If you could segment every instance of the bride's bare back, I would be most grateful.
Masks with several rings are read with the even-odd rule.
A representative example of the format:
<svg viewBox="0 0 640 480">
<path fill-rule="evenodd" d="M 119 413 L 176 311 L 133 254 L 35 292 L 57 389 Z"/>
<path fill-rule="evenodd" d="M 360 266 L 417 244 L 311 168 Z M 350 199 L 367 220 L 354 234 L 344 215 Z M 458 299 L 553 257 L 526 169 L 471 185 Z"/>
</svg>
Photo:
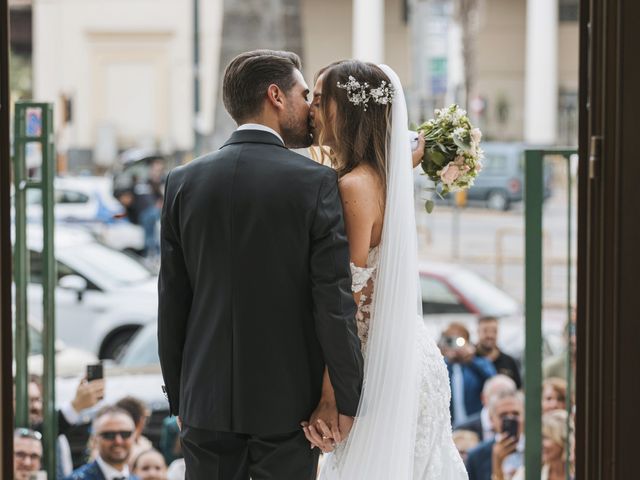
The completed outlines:
<svg viewBox="0 0 640 480">
<path fill-rule="evenodd" d="M 384 216 L 384 186 L 375 172 L 369 167 L 362 164 L 340 178 L 339 187 L 344 213 L 346 231 L 349 243 L 351 261 L 358 266 L 365 266 L 370 250 L 378 245 L 381 240 Z"/>
</svg>

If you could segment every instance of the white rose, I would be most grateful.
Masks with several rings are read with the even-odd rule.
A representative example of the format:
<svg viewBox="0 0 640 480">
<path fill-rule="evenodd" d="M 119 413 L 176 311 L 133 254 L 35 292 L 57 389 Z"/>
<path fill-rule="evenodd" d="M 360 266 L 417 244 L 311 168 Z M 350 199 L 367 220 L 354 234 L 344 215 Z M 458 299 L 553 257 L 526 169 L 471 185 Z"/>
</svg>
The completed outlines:
<svg viewBox="0 0 640 480">
<path fill-rule="evenodd" d="M 482 131 L 478 128 L 473 128 L 470 132 L 471 139 L 474 144 L 478 144 L 481 140 L 482 136 Z"/>
</svg>

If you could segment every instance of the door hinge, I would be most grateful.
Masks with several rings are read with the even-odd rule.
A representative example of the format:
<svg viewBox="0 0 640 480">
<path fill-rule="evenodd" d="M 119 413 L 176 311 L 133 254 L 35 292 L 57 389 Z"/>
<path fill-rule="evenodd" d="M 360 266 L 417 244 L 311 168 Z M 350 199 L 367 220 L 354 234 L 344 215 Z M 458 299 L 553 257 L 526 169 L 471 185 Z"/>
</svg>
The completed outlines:
<svg viewBox="0 0 640 480">
<path fill-rule="evenodd" d="M 589 178 L 592 179 L 599 177 L 601 165 L 601 160 L 603 137 L 601 136 L 595 135 L 591 137 L 590 143 L 589 160 Z"/>
</svg>

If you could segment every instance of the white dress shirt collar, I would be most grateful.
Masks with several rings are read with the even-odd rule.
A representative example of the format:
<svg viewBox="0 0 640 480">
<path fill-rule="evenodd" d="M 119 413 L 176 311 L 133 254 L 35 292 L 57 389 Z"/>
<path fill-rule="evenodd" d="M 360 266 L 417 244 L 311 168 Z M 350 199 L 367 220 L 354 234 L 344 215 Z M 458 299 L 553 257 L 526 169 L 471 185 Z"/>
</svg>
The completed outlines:
<svg viewBox="0 0 640 480">
<path fill-rule="evenodd" d="M 119 479 L 123 477 L 128 479 L 130 475 L 129 468 L 126 463 L 122 471 L 120 471 L 108 464 L 99 456 L 96 459 L 96 460 L 106 480 L 110 480 Z"/>
<path fill-rule="evenodd" d="M 284 145 L 284 141 L 279 133 L 273 129 L 265 125 L 254 123 L 245 123 L 247 124 L 240 125 L 237 129 L 237 131 L 248 130 L 256 130 L 265 131 L 271 133 L 277 137 Z"/>
</svg>

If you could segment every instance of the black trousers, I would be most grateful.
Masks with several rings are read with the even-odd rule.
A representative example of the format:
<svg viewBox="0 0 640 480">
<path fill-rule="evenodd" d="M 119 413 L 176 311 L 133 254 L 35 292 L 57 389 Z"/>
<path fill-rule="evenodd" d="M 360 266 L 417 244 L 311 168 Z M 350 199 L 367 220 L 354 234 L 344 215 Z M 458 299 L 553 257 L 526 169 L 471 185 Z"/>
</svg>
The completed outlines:
<svg viewBox="0 0 640 480">
<path fill-rule="evenodd" d="M 182 448 L 186 466 L 186 480 L 315 480 L 317 473 L 318 449 L 311 450 L 302 430 L 278 435 L 258 436 L 205 430 L 183 425 L 181 436 Z"/>
</svg>

